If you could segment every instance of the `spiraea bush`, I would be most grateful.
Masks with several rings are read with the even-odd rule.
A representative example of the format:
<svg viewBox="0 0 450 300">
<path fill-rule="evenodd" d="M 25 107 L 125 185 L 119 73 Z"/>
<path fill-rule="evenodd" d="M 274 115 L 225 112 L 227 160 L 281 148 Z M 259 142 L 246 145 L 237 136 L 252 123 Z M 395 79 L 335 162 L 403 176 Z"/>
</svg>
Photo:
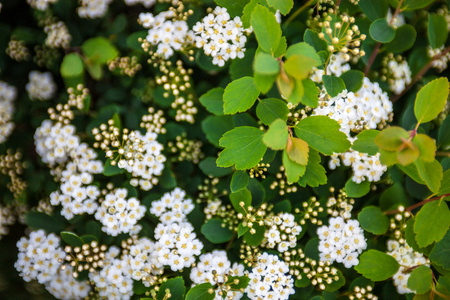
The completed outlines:
<svg viewBox="0 0 450 300">
<path fill-rule="evenodd" d="M 448 61 L 450 57 L 450 0 L 11 0 L 0 2 L 0 299 L 197 299 L 315 299 L 450 299 L 450 135 Z"/>
</svg>

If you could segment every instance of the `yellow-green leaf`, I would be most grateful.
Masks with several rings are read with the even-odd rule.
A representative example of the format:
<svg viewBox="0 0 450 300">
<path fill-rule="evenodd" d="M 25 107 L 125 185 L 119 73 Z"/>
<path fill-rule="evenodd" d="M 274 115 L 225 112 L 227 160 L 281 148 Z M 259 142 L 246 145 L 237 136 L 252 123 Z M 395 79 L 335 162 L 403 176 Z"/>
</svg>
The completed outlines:
<svg viewBox="0 0 450 300">
<path fill-rule="evenodd" d="M 304 140 L 297 138 L 293 137 L 289 137 L 286 148 L 287 153 L 290 159 L 297 163 L 301 165 L 306 165 L 308 161 L 309 146 L 308 145 Z"/>
<path fill-rule="evenodd" d="M 449 93 L 449 80 L 445 77 L 441 77 L 430 82 L 422 88 L 417 95 L 415 100 L 414 111 L 415 116 L 419 123 L 425 123 L 430 121 L 437 117 L 444 107 L 446 103 Z"/>
<path fill-rule="evenodd" d="M 435 159 L 436 145 L 435 140 L 425 134 L 418 134 L 413 138 L 413 142 L 418 146 L 419 152 L 419 158 L 425 161 L 430 162 L 434 160 Z"/>
<path fill-rule="evenodd" d="M 263 141 L 266 145 L 268 147 L 274 150 L 281 150 L 285 149 L 288 141 L 288 128 L 285 121 L 281 119 L 276 119 L 270 126 L 268 131 L 263 135 Z"/>
</svg>

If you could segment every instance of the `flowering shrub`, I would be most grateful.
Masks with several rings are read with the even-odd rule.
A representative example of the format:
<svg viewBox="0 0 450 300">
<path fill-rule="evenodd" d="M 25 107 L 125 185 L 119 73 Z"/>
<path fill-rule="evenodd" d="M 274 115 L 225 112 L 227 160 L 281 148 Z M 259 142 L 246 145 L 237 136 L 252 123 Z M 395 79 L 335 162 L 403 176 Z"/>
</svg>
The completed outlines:
<svg viewBox="0 0 450 300">
<path fill-rule="evenodd" d="M 13 0 L 0 2 L 0 249 L 0 299 L 259 299 L 450 299 L 450 149 L 449 86 L 448 75 L 450 15 L 447 0 L 72 0 Z"/>
</svg>

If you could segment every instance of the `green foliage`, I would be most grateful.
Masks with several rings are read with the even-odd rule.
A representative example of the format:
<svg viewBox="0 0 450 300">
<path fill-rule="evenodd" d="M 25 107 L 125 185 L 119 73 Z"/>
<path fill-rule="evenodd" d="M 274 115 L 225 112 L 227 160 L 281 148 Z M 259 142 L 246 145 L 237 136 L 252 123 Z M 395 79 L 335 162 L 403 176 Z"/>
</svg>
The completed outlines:
<svg viewBox="0 0 450 300">
<path fill-rule="evenodd" d="M 255 73 L 261 74 L 264 75 L 277 75 L 280 71 L 280 67 L 279 63 L 276 58 L 275 58 L 271 55 L 261 51 L 256 54 L 255 58 L 254 65 L 253 65 Z"/>
<path fill-rule="evenodd" d="M 369 28 L 370 35 L 374 40 L 383 43 L 388 43 L 392 41 L 394 39 L 395 35 L 395 30 L 387 21 L 385 17 L 375 20 L 370 26 L 370 30 Z"/>
<path fill-rule="evenodd" d="M 415 102 L 414 109 L 414 113 L 419 123 L 425 123 L 430 121 L 437 117 L 444 107 L 448 97 L 449 93 L 449 82 L 447 78 L 442 77 L 442 78 L 437 79 L 430 82 L 421 89 L 417 95 Z"/>
<path fill-rule="evenodd" d="M 260 47 L 265 52 L 273 54 L 277 49 L 279 45 L 282 33 L 279 25 L 273 13 L 272 13 L 265 7 L 257 4 L 253 10 L 251 17 L 251 24 L 252 26 Z"/>
<path fill-rule="evenodd" d="M 357 135 L 357 139 L 353 142 L 352 149 L 357 151 L 359 152 L 366 153 L 370 155 L 374 155 L 379 152 L 378 151 L 378 147 L 375 143 L 375 139 L 378 135 L 380 132 L 376 130 L 365 130 L 363 131 Z"/>
<path fill-rule="evenodd" d="M 450 232 L 448 229 L 444 236 L 441 240 L 437 242 L 430 254 L 429 257 L 434 263 L 446 269 L 446 270 L 450 270 Z"/>
<path fill-rule="evenodd" d="M 366 206 L 358 215 L 358 219 L 363 229 L 374 234 L 379 235 L 386 233 L 389 227 L 389 220 L 387 216 L 377 207 L 373 206 Z"/>
<path fill-rule="evenodd" d="M 288 142 L 288 138 L 289 134 L 288 129 L 286 122 L 281 119 L 276 119 L 270 126 L 268 131 L 263 135 L 263 141 L 266 145 L 268 147 L 274 150 L 281 150 L 285 149 Z"/>
<path fill-rule="evenodd" d="M 435 242 L 439 242 L 443 238 L 447 231 L 450 226 L 450 211 L 445 201 L 439 200 L 430 202 L 424 205 L 417 214 L 415 219 L 414 227 L 415 239 L 419 247 L 425 247 Z"/>
<path fill-rule="evenodd" d="M 256 86 L 253 77 L 242 77 L 230 83 L 225 89 L 223 96 L 223 101 L 224 103 L 223 110 L 225 114 L 234 114 L 238 112 L 242 112 L 248 110 L 254 103 L 259 95 L 260 91 Z"/>
<path fill-rule="evenodd" d="M 220 244 L 228 241 L 232 238 L 234 234 L 226 225 L 222 219 L 212 218 L 202 225 L 201 229 L 201 233 L 211 242 L 216 244 Z"/>
<path fill-rule="evenodd" d="M 282 152 L 284 153 L 282 158 L 288 183 L 291 184 L 299 180 L 301 176 L 303 176 L 306 170 L 305 166 L 301 165 L 290 159 L 286 150 Z"/>
<path fill-rule="evenodd" d="M 191 288 L 186 295 L 186 300 L 210 300 L 214 299 L 215 295 L 215 293 L 209 293 L 210 290 L 213 290 L 213 286 L 209 283 L 202 283 Z"/>
<path fill-rule="evenodd" d="M 387 279 L 394 275 L 398 271 L 399 267 L 399 263 L 391 256 L 383 252 L 376 250 L 371 249 L 363 253 L 359 258 L 359 264 L 354 269 L 365 277 L 373 281 L 382 281 Z"/>
<path fill-rule="evenodd" d="M 206 93 L 202 95 L 199 99 L 200 102 L 207 110 L 215 115 L 223 115 L 224 113 L 223 108 L 224 104 L 223 99 L 224 89 L 219 87 L 210 90 Z"/>
<path fill-rule="evenodd" d="M 160 300 L 164 299 L 165 295 L 165 291 L 168 289 L 169 290 L 171 295 L 170 299 L 180 300 L 184 299 L 184 297 L 186 289 L 183 277 L 179 276 L 174 278 L 169 279 L 163 283 L 162 283 L 156 296 L 156 300 Z"/>
<path fill-rule="evenodd" d="M 32 211 L 25 214 L 25 223 L 31 228 L 36 230 L 38 229 L 42 229 L 49 233 L 53 232 L 58 233 L 65 228 L 64 224 L 60 222 L 60 220 L 53 217 L 42 212 Z"/>
<path fill-rule="evenodd" d="M 335 97 L 344 90 L 346 89 L 346 87 L 343 79 L 335 76 L 333 75 L 324 75 L 322 78 L 327 92 L 331 97 Z"/>
<path fill-rule="evenodd" d="M 447 39 L 448 35 L 447 22 L 444 16 L 440 15 L 432 14 L 430 14 L 428 18 L 428 36 L 430 44 L 430 45 L 433 49 L 437 49 L 444 45 Z"/>
<path fill-rule="evenodd" d="M 348 91 L 355 92 L 359 91 L 363 84 L 364 74 L 363 72 L 355 70 L 349 70 L 341 75 L 340 78 L 343 79 L 344 83 L 345 86 Z"/>
<path fill-rule="evenodd" d="M 249 180 L 249 176 L 246 171 L 238 170 L 236 170 L 233 175 L 232 178 L 230 186 L 230 188 L 233 193 L 238 191 L 247 187 Z"/>
<path fill-rule="evenodd" d="M 241 189 L 236 192 L 231 193 L 229 197 L 230 197 L 230 199 L 231 203 L 236 211 L 236 212 L 244 214 L 249 210 L 247 209 L 251 204 L 252 200 L 252 196 L 249 190 L 247 189 Z M 240 205 L 243 204 L 243 206 Z"/>
<path fill-rule="evenodd" d="M 416 41 L 417 33 L 414 27 L 408 24 L 404 24 L 396 29 L 394 39 L 390 42 L 385 45 L 386 50 L 390 52 L 397 53 L 401 53 L 409 49 L 413 46 L 415 41 Z"/>
<path fill-rule="evenodd" d="M 78 77 L 83 75 L 84 69 L 83 62 L 80 56 L 76 53 L 70 53 L 66 55 L 65 55 L 63 60 L 61 64 L 60 71 L 62 77 L 67 78 Z"/>
<path fill-rule="evenodd" d="M 326 172 L 325 168 L 320 164 L 321 160 L 320 154 L 316 151 L 314 149 L 310 149 L 309 154 L 308 164 L 306 166 L 306 170 L 303 175 L 298 182 L 301 186 L 305 187 L 307 185 L 313 187 L 317 187 L 327 183 L 327 179 Z"/>
<path fill-rule="evenodd" d="M 389 7 L 387 0 L 361 0 L 357 3 L 365 15 L 372 21 L 374 21 L 380 18 L 382 18 L 386 17 Z"/>
<path fill-rule="evenodd" d="M 267 0 L 267 3 L 276 10 L 279 10 L 283 15 L 287 15 L 293 7 L 294 3 L 294 1 L 292 0 Z"/>
<path fill-rule="evenodd" d="M 77 235 L 75 233 L 66 231 L 62 231 L 60 234 L 61 237 L 67 245 L 74 247 L 81 247 L 84 243 L 82 239 Z"/>
<path fill-rule="evenodd" d="M 346 151 L 350 147 L 350 143 L 347 139 L 347 137 L 343 132 L 339 131 L 340 125 L 335 121 L 325 116 L 313 116 L 302 119 L 295 127 L 295 132 L 297 136 L 307 142 L 309 146 L 326 155 L 330 155 L 334 153 L 341 153 Z"/>
<path fill-rule="evenodd" d="M 356 183 L 351 179 L 350 179 L 346 182 L 345 187 L 345 191 L 348 197 L 358 198 L 361 197 L 369 193 L 370 189 L 370 182 L 366 181 L 364 181 L 360 183 Z"/>
<path fill-rule="evenodd" d="M 268 125 L 272 124 L 276 119 L 281 119 L 287 122 L 287 117 L 289 110 L 285 102 L 279 99 L 273 98 L 267 98 L 259 101 L 256 110 L 256 114 L 260 120 L 263 124 Z"/>
<path fill-rule="evenodd" d="M 414 291 L 418 294 L 423 294 L 429 291 L 432 287 L 432 280 L 433 278 L 432 271 L 429 267 L 425 266 L 420 266 L 418 267 L 412 271 L 407 283 L 408 287 L 409 288 Z"/>
</svg>

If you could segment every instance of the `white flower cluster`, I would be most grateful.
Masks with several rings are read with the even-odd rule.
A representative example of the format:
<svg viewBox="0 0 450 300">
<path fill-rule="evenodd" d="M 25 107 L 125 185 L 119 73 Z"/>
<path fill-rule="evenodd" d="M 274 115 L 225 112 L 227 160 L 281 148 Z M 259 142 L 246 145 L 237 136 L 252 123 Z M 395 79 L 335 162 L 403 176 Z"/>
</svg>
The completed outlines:
<svg viewBox="0 0 450 300">
<path fill-rule="evenodd" d="M 174 51 L 181 50 L 186 44 L 190 44 L 193 40 L 193 32 L 189 30 L 187 22 L 183 20 L 168 20 L 176 17 L 174 11 L 164 11 L 155 16 L 150 13 L 141 13 L 139 16 L 139 20 L 143 27 L 149 29 L 146 39 L 150 44 L 157 46 L 156 53 L 161 56 L 167 59 L 173 55 Z"/>
<path fill-rule="evenodd" d="M 48 7 L 50 3 L 55 3 L 58 1 L 56 0 L 27 0 L 27 3 L 33 8 L 40 10 L 46 10 Z"/>
<path fill-rule="evenodd" d="M 102 229 L 105 233 L 112 236 L 116 236 L 121 233 L 137 234 L 142 228 L 142 226 L 136 223 L 145 215 L 146 208 L 136 198 L 132 197 L 127 200 L 128 192 L 125 188 L 119 188 L 107 194 L 104 200 L 94 216 L 98 220 L 103 224 Z"/>
<path fill-rule="evenodd" d="M 54 93 L 55 93 L 57 88 L 55 83 L 50 72 L 46 72 L 42 73 L 38 71 L 31 71 L 29 74 L 29 81 L 26 85 L 26 89 L 30 98 L 33 100 L 48 100 L 53 97 Z"/>
<path fill-rule="evenodd" d="M 94 283 L 100 297 L 100 299 L 119 300 L 127 300 L 131 298 L 133 294 L 133 281 L 130 277 L 130 267 L 125 259 L 118 258 L 119 254 L 119 248 L 114 246 L 110 247 L 105 255 L 104 266 L 99 272 L 89 273 L 89 280 Z"/>
<path fill-rule="evenodd" d="M 252 300 L 261 300 L 268 299 L 279 300 L 288 299 L 290 294 L 295 294 L 294 285 L 294 281 L 291 275 L 289 275 L 289 268 L 287 264 L 274 255 L 264 253 L 259 256 L 257 265 L 252 269 L 248 276 L 250 279 L 249 284 L 246 289 L 247 296 Z"/>
<path fill-rule="evenodd" d="M 226 280 L 226 276 L 244 276 L 244 265 L 236 263 L 232 265 L 228 259 L 225 251 L 221 250 L 215 250 L 211 253 L 207 253 L 200 256 L 196 267 L 192 268 L 190 275 L 191 280 L 195 285 L 207 282 L 211 283 L 213 286 L 217 283 L 223 284 Z M 229 290 L 225 295 L 220 295 L 220 289 L 215 290 L 215 300 L 222 300 L 226 294 L 226 299 L 238 300 L 243 296 L 242 292 Z"/>
<path fill-rule="evenodd" d="M 70 153 L 72 160 L 66 165 L 66 169 L 62 171 L 60 191 L 56 191 L 50 194 L 50 203 L 54 206 L 61 204 L 63 207 L 60 214 L 69 220 L 74 216 L 85 213 L 92 214 L 97 211 L 98 207 L 97 200 L 100 194 L 100 190 L 97 186 L 92 184 L 93 180 L 93 174 L 100 174 L 103 170 L 103 165 L 101 161 L 95 160 L 97 153 L 90 148 L 83 142 Z"/>
<path fill-rule="evenodd" d="M 226 8 L 224 8 L 217 6 L 212 13 L 209 14 L 205 17 L 193 27 L 193 30 L 196 35 L 195 44 L 197 48 L 203 48 L 204 53 L 213 57 L 212 63 L 221 67 L 230 59 L 240 58 L 244 58 L 245 46 L 247 39 L 245 33 L 250 33 L 252 29 L 244 29 L 241 19 L 238 16 L 231 20 Z"/>
<path fill-rule="evenodd" d="M 347 152 L 339 154 L 333 154 L 330 159 L 329 164 L 330 169 L 334 170 L 338 166 L 340 166 L 340 162 L 339 157 L 341 158 L 344 165 L 352 167 L 353 173 L 352 180 L 356 183 L 360 183 L 366 180 L 370 182 L 374 182 L 379 181 L 382 175 L 387 171 L 387 167 L 380 162 L 380 153 L 371 156 L 366 153 L 362 153 L 352 150 Z"/>
<path fill-rule="evenodd" d="M 61 122 L 54 123 L 50 120 L 44 120 L 39 128 L 37 128 L 34 136 L 36 149 L 43 162 L 47 164 L 52 168 L 56 165 L 63 165 L 70 159 L 70 153 L 80 145 L 80 139 L 75 134 L 76 127 L 70 124 L 64 126 Z"/>
<path fill-rule="evenodd" d="M 80 17 L 83 18 L 91 18 L 91 19 L 103 17 L 107 12 L 109 5 L 112 1 L 113 0 L 80 0 L 80 2 L 81 6 L 77 8 L 77 12 Z"/>
<path fill-rule="evenodd" d="M 149 212 L 158 216 L 160 221 L 155 230 L 154 237 L 156 241 L 155 247 L 157 255 L 155 265 L 157 269 L 167 265 L 174 271 L 178 271 L 184 268 L 192 265 L 195 261 L 195 256 L 200 255 L 203 245 L 197 238 L 192 224 L 187 221 L 187 214 L 193 210 L 194 206 L 191 199 L 184 199 L 186 193 L 178 187 L 171 192 L 164 194 L 161 200 L 153 202 Z"/>
<path fill-rule="evenodd" d="M 44 30 L 47 34 L 47 36 L 45 42 L 46 45 L 51 48 L 60 48 L 67 49 L 70 45 L 71 40 L 72 38 L 68 29 L 64 22 L 61 21 L 45 26 Z"/>
<path fill-rule="evenodd" d="M 12 132 L 15 126 L 13 122 L 11 122 L 13 115 L 14 111 L 14 107 L 13 103 L 17 96 L 17 91 L 15 87 L 8 84 L 6 82 L 0 81 L 0 143 L 4 143 Z"/>
<path fill-rule="evenodd" d="M 337 217 L 335 218 L 330 218 L 329 226 L 321 226 L 316 230 L 320 240 L 319 244 L 320 260 L 325 261 L 343 263 L 346 268 L 350 268 L 359 264 L 358 256 L 367 246 L 365 237 L 358 221 L 356 220 L 348 220 L 347 222 L 341 217 Z"/>
<path fill-rule="evenodd" d="M 350 59 L 349 55 L 345 55 L 344 53 L 338 52 L 340 53 L 333 54 L 331 55 L 329 63 L 327 67 L 327 74 L 330 75 L 340 76 L 351 69 L 349 64 L 347 63 Z M 311 80 L 318 83 L 322 83 L 322 76 L 325 75 L 325 71 L 322 69 L 313 68 L 313 72 L 311 76 L 310 75 Z"/>
<path fill-rule="evenodd" d="M 351 201 L 339 201 L 334 197 L 329 197 L 327 203 L 327 207 L 330 209 L 327 209 L 327 213 L 334 217 L 340 216 L 345 220 L 350 219 L 351 217 L 351 212 L 353 208 L 354 201 L 350 203 L 349 202 Z M 332 210 L 331 207 L 336 207 Z"/>
<path fill-rule="evenodd" d="M 363 82 L 363 86 L 359 91 L 355 93 L 345 90 L 335 97 L 327 100 L 325 96 L 320 98 L 324 99 L 319 102 L 319 106 L 314 110 L 313 115 L 325 115 L 339 122 L 341 126 L 341 131 L 347 134 L 350 141 L 354 140 L 350 136 L 351 131 L 357 132 L 366 129 L 376 129 L 378 124 L 388 121 L 393 110 L 392 105 L 388 97 L 387 93 L 382 91 L 378 83 L 372 83 L 366 76 Z"/>
<path fill-rule="evenodd" d="M 177 187 L 171 192 L 165 193 L 160 200 L 151 202 L 150 214 L 151 213 L 158 217 L 163 224 L 170 224 L 175 222 L 180 223 L 186 221 L 186 216 L 194 209 L 194 205 L 189 197 L 185 200 L 186 192 Z"/>
<path fill-rule="evenodd" d="M 155 264 L 157 268 L 168 265 L 172 271 L 179 271 L 186 267 L 190 267 L 195 261 L 195 256 L 200 255 L 203 245 L 200 240 L 198 240 L 194 231 L 192 224 L 186 221 L 186 222 L 166 224 L 160 222 L 155 229 L 155 240 L 157 241 L 155 247 L 157 255 L 156 260 L 159 264 Z"/>
<path fill-rule="evenodd" d="M 138 4 L 142 4 L 145 8 L 149 8 L 154 5 L 157 1 L 155 0 L 124 0 L 125 4 L 130 6 Z"/>
<path fill-rule="evenodd" d="M 62 264 L 58 261 L 65 258 L 65 252 L 59 247 L 60 239 L 54 234 L 45 235 L 47 234 L 42 230 L 30 232 L 29 238 L 23 237 L 16 243 L 19 251 L 18 258 L 14 265 L 22 278 L 26 281 L 36 280 L 41 284 L 45 284 L 51 281 L 57 273 L 61 265 Z"/>
<path fill-rule="evenodd" d="M 415 252 L 408 244 L 402 245 L 397 241 L 395 240 L 390 240 L 387 242 L 388 254 L 395 258 L 399 263 L 400 267 L 396 274 L 393 276 L 394 284 L 397 288 L 398 293 L 401 294 L 413 293 L 414 292 L 407 287 L 407 283 L 411 273 L 403 272 L 409 268 L 420 265 L 425 265 L 429 266 L 429 261 L 421 253 Z"/>
<path fill-rule="evenodd" d="M 79 281 L 73 277 L 72 272 L 73 271 L 72 267 L 68 267 L 63 270 L 59 269 L 58 271 L 52 279 L 45 286 L 46 288 L 55 298 L 63 300 L 72 300 L 83 299 L 87 297 L 91 289 L 90 285 L 88 281 Z"/>
<path fill-rule="evenodd" d="M 6 206 L 0 205 L 0 241 L 3 235 L 7 235 L 9 233 L 9 229 L 7 226 L 14 224 L 14 223 L 16 219 L 10 207 Z"/>
<path fill-rule="evenodd" d="M 389 77 L 388 81 L 390 90 L 394 93 L 398 95 L 405 89 L 407 85 L 411 83 L 411 71 L 408 64 L 406 60 L 400 61 L 402 62 L 398 62 L 394 59 L 388 60 L 387 66 Z"/>
<path fill-rule="evenodd" d="M 438 59 L 433 59 L 432 64 L 432 65 L 439 73 L 447 69 L 448 62 L 450 59 L 450 52 L 449 52 L 444 55 L 443 55 Z M 428 53 L 429 57 L 434 58 L 440 55 L 441 55 L 441 53 L 444 48 L 444 46 L 440 46 L 442 47 L 435 49 L 430 48 L 432 47 L 428 47 Z"/>
<path fill-rule="evenodd" d="M 269 248 L 273 248 L 277 247 L 277 250 L 281 253 L 285 252 L 290 248 L 295 247 L 297 243 L 297 235 L 301 234 L 302 228 L 295 221 L 294 215 L 287 213 L 280 213 L 276 216 L 273 216 L 271 220 L 266 220 L 266 225 L 270 226 L 270 229 L 265 231 L 265 239 L 267 239 L 267 244 L 265 245 Z"/>
<path fill-rule="evenodd" d="M 161 153 L 163 146 L 156 140 L 157 134 L 148 130 L 144 136 L 138 131 L 134 131 L 130 134 L 124 152 L 138 152 L 139 155 L 125 159 L 121 159 L 118 164 L 118 167 L 127 170 L 134 177 L 130 182 L 131 185 L 135 186 L 139 185 L 142 190 L 148 191 L 159 182 L 156 176 L 160 176 L 164 168 L 164 162 L 166 161 L 166 157 Z M 126 157 L 128 155 L 124 153 Z"/>
<path fill-rule="evenodd" d="M 130 248 L 129 254 L 125 255 L 124 260 L 126 260 L 129 267 L 129 274 L 131 278 L 137 281 L 142 281 L 147 288 L 156 283 L 154 277 L 163 273 L 163 267 L 157 268 L 156 265 L 160 265 L 157 259 L 158 258 L 158 254 L 156 250 L 156 244 L 152 241 L 145 237 L 136 240 Z"/>
</svg>

